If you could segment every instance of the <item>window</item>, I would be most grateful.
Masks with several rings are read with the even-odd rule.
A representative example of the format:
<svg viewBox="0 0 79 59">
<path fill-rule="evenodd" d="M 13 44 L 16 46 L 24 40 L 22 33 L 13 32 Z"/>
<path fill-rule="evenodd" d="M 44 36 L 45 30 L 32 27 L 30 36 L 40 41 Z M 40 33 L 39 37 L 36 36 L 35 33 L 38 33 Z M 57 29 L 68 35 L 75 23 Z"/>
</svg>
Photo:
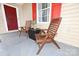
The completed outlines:
<svg viewBox="0 0 79 59">
<path fill-rule="evenodd" d="M 50 13 L 51 15 L 50 10 L 51 10 L 50 7 L 50 3 L 38 3 L 37 6 L 37 23 L 46 23 L 50 22 Z"/>
</svg>

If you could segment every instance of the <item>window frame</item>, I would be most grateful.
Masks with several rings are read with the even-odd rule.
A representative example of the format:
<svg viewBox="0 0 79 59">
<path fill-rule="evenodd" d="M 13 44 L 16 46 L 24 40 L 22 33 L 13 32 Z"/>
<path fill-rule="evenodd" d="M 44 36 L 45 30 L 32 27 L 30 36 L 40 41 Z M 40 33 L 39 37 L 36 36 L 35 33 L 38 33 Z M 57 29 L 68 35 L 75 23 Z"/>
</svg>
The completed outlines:
<svg viewBox="0 0 79 59">
<path fill-rule="evenodd" d="M 48 4 L 50 4 L 48 8 L 50 9 L 49 12 L 49 17 L 47 22 L 41 22 L 39 21 L 39 17 L 38 6 L 39 3 L 35 4 L 37 5 L 37 24 L 41 23 L 39 24 L 45 24 L 50 23 L 51 19 L 51 3 Z M 43 9 L 40 11 L 47 9 L 47 8 Z M 42 18 L 42 17 L 41 16 L 41 18 Z"/>
</svg>

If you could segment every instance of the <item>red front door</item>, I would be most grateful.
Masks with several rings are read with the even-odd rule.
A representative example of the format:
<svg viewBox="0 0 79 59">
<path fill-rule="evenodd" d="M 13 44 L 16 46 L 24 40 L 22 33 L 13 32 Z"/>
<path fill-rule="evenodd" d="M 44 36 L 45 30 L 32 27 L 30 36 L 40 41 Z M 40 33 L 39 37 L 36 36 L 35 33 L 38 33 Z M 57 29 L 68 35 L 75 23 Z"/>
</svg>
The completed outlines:
<svg viewBox="0 0 79 59">
<path fill-rule="evenodd" d="M 4 5 L 4 8 L 6 19 L 8 30 L 9 31 L 10 30 L 14 30 L 18 29 L 18 24 L 17 19 L 16 8 L 10 6 Z"/>
</svg>

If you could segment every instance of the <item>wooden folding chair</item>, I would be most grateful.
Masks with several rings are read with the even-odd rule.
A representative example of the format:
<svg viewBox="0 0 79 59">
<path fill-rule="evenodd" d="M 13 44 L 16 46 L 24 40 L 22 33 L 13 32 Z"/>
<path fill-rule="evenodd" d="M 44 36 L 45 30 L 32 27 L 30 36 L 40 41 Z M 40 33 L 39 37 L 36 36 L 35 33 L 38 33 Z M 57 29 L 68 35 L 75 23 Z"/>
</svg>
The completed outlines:
<svg viewBox="0 0 79 59">
<path fill-rule="evenodd" d="M 28 32 L 30 26 L 31 28 L 31 23 L 32 21 L 31 20 L 27 20 L 24 27 L 20 27 L 20 30 L 18 30 L 20 34 L 19 33 L 19 38 L 21 34 L 23 32 L 27 33 L 25 32 Z"/>
<path fill-rule="evenodd" d="M 49 29 L 48 27 L 47 34 L 46 32 L 43 36 L 40 34 L 36 34 L 36 41 L 39 46 L 39 50 L 38 50 L 37 54 L 39 54 L 45 44 L 48 43 L 53 42 L 57 47 L 58 48 L 60 49 L 59 45 L 58 45 L 54 39 L 54 38 L 56 34 L 61 21 L 61 17 L 59 18 L 52 19 L 51 23 L 50 21 Z M 44 31 L 43 30 L 43 32 L 44 32 Z"/>
</svg>

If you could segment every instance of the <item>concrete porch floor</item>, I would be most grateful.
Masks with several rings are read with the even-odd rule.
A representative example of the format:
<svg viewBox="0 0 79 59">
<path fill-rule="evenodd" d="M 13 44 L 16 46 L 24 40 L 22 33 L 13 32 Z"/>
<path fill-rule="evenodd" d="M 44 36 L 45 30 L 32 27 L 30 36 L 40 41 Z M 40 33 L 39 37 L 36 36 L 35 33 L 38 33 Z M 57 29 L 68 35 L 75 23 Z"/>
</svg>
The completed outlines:
<svg viewBox="0 0 79 59">
<path fill-rule="evenodd" d="M 33 40 L 29 38 L 27 34 L 25 36 L 25 33 L 22 33 L 19 39 L 19 33 L 17 32 L 11 32 L 13 33 L 0 34 L 0 39 L 2 42 L 0 44 L 0 56 L 37 56 L 36 53 L 38 50 L 38 46 Z M 57 42 L 61 48 L 62 49 L 57 49 L 57 47 L 52 43 L 46 44 L 40 53 L 39 56 L 78 56 L 79 54 L 79 48 L 72 46 L 59 42 Z"/>
</svg>

